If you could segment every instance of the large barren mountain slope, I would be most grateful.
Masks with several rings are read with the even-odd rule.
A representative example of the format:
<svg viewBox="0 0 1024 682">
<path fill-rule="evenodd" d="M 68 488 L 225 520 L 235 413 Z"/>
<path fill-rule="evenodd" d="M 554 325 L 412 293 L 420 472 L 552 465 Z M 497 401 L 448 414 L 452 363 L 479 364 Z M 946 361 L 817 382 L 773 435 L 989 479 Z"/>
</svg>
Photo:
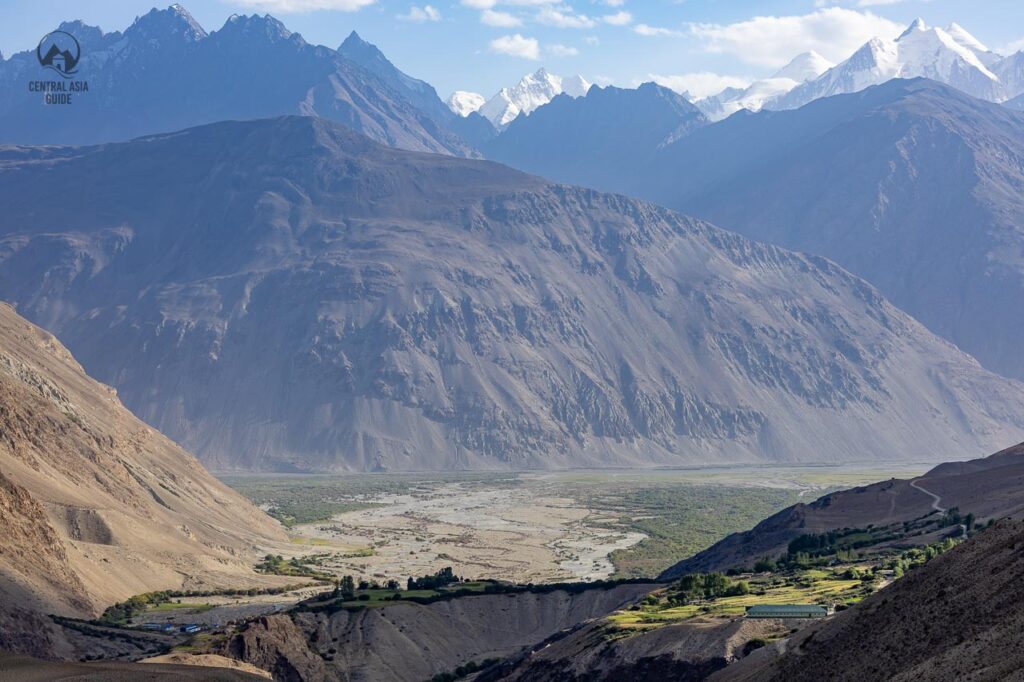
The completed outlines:
<svg viewBox="0 0 1024 682">
<path fill-rule="evenodd" d="M 755 561 L 764 556 L 774 557 L 785 553 L 789 542 L 802 534 L 819 533 L 846 528 L 882 527 L 915 520 L 934 511 L 937 503 L 944 509 L 958 508 L 962 514 L 972 513 L 980 521 L 1009 517 L 1024 518 L 1024 442 L 985 458 L 940 464 L 917 479 L 893 479 L 828 494 L 811 503 L 793 505 L 766 519 L 750 530 L 730 535 L 709 548 L 667 569 L 662 577 L 667 579 L 693 572 L 752 566 Z"/>
<path fill-rule="evenodd" d="M 998 373 L 1024 378 L 1024 354 L 1019 351 L 1024 317 L 1024 114 L 970 97 L 947 86 L 921 79 L 890 82 L 857 94 L 824 99 L 795 111 L 736 115 L 661 150 L 659 158 L 632 180 L 624 178 L 643 196 L 702 217 L 750 237 L 828 257 L 873 284 L 894 303 Z"/>
<path fill-rule="evenodd" d="M 976 99 L 936 81 L 894 80 L 856 93 L 820 99 L 794 111 L 740 112 L 714 125 L 692 125 L 671 139 L 636 140 L 624 150 L 621 135 L 591 135 L 584 152 L 573 151 L 571 144 L 588 130 L 588 110 L 601 102 L 597 88 L 587 98 L 548 106 L 513 127 L 486 148 L 491 157 L 552 179 L 627 193 L 694 215 L 758 240 L 827 257 L 877 287 L 889 300 L 996 372 L 1024 379 L 1024 353 L 1018 352 L 1024 320 L 1024 113 Z M 641 91 L 622 91 L 639 103 Z"/>
<path fill-rule="evenodd" d="M 888 303 L 870 286 L 827 261 L 766 246 L 640 201 L 549 183 L 496 164 L 391 149 L 322 119 L 289 117 L 259 121 L 222 123 L 125 143 L 85 148 L 0 148 L 0 292 L 33 320 L 59 334 L 94 375 L 115 387 L 134 412 L 219 468 L 308 470 L 607 465 L 758 460 L 861 460 L 875 457 L 950 458 L 956 452 L 980 453 L 1024 437 L 1022 385 L 993 375 Z"/>
<path fill-rule="evenodd" d="M 130 414 L 119 402 L 113 390 L 90 379 L 56 338 L 22 319 L 6 303 L 0 306 L 0 648 L 59 656 L 61 652 L 38 648 L 44 627 L 35 620 L 35 612 L 90 618 L 115 601 L 156 589 L 244 586 L 268 582 L 250 569 L 260 547 L 286 538 L 275 522 L 243 498 L 211 477 L 194 458 Z"/>
</svg>

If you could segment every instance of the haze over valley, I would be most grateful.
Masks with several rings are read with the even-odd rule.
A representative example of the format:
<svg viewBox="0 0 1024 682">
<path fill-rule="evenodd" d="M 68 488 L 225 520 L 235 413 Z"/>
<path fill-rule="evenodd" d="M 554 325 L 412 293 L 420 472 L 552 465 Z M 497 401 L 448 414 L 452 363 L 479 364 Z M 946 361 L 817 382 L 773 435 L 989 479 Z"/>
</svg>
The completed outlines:
<svg viewBox="0 0 1024 682">
<path fill-rule="evenodd" d="M 927 3 L 939 24 L 908 19 L 903 2 L 805 8 L 784 0 L 771 16 L 700 0 L 680 4 L 471 2 L 399 6 L 395 0 L 209 2 L 156 8 L 131 0 L 82 8 L 81 19 L 18 0 L 1 17 L 0 97 L 0 678 L 18 680 L 277 680 L 289 682 L 616 682 L 622 680 L 1010 680 L 1019 674 L 1024 473 L 1024 112 L 1024 42 L 1005 31 L 1024 15 L 997 0 L 961 19 L 954 0 Z"/>
</svg>

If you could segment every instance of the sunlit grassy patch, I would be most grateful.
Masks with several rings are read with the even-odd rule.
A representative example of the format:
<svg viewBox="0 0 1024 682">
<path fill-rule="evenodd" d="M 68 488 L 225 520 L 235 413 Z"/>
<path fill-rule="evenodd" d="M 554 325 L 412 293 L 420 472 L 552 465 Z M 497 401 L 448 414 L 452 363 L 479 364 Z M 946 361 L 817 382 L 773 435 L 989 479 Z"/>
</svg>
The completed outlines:
<svg viewBox="0 0 1024 682">
<path fill-rule="evenodd" d="M 835 579 L 832 571 L 812 570 L 799 572 L 786 578 L 786 584 L 771 584 L 782 580 L 770 579 L 751 579 L 752 592 L 748 594 L 719 598 L 697 603 L 673 605 L 664 600 L 665 590 L 653 594 L 659 601 L 655 604 L 644 603 L 615 613 L 607 619 L 616 627 L 639 630 L 650 629 L 699 617 L 731 617 L 742 616 L 749 607 L 758 605 L 805 604 L 843 604 L 858 601 L 872 588 L 860 580 L 850 579 Z"/>
<path fill-rule="evenodd" d="M 205 603 L 165 602 L 148 607 L 147 612 L 167 612 L 182 611 L 186 610 L 194 613 L 198 613 L 212 609 L 212 605 Z"/>
</svg>

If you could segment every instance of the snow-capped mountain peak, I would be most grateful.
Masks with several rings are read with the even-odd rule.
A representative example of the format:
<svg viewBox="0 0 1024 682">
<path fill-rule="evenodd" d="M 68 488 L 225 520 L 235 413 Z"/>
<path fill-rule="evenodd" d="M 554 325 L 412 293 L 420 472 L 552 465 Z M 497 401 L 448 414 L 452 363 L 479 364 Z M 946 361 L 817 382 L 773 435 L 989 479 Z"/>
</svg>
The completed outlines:
<svg viewBox="0 0 1024 682">
<path fill-rule="evenodd" d="M 564 93 L 572 97 L 578 97 L 586 94 L 592 84 L 579 75 L 565 78 L 550 73 L 543 67 L 534 72 L 525 76 L 516 85 L 509 88 L 503 88 L 479 109 L 479 113 L 489 120 L 498 128 L 506 126 L 520 114 L 528 114 L 547 103 L 557 95 Z"/>
<path fill-rule="evenodd" d="M 989 52 L 989 48 L 980 41 L 961 26 L 953 21 L 945 30 L 957 43 L 975 52 Z"/>
<path fill-rule="evenodd" d="M 1004 58 L 1002 56 L 992 51 L 984 44 L 960 25 L 954 22 L 947 27 L 945 31 L 955 42 L 975 54 L 980 61 L 987 67 L 991 68 Z"/>
<path fill-rule="evenodd" d="M 760 80 L 743 89 L 727 88 L 716 95 L 699 100 L 696 104 L 710 120 L 720 120 L 742 109 L 757 111 L 764 107 L 766 103 L 784 95 L 802 83 L 814 79 L 832 67 L 832 63 L 816 52 L 811 51 L 799 55 L 769 78 Z"/>
<path fill-rule="evenodd" d="M 924 32 L 928 30 L 927 25 L 922 18 L 918 17 L 910 25 L 897 39 L 898 41 L 911 35 L 918 32 Z"/>
<path fill-rule="evenodd" d="M 817 77 L 835 65 L 814 50 L 800 54 L 781 69 L 772 75 L 771 79 L 788 79 L 800 83 Z"/>
<path fill-rule="evenodd" d="M 152 9 L 146 14 L 136 18 L 133 24 L 123 33 L 126 37 L 148 41 L 164 39 L 172 39 L 184 42 L 196 42 L 207 37 L 207 33 L 183 6 L 175 4 L 163 10 Z"/>
<path fill-rule="evenodd" d="M 486 98 L 482 95 L 478 93 L 467 91 L 455 91 L 446 99 L 446 104 L 453 112 L 462 117 L 468 116 L 472 113 L 478 111 L 486 102 Z"/>
<path fill-rule="evenodd" d="M 563 93 L 575 98 L 585 96 L 588 92 L 592 84 L 580 75 L 575 75 L 562 79 L 561 85 Z"/>
<path fill-rule="evenodd" d="M 950 84 L 955 85 L 954 80 L 965 77 L 978 81 L 977 74 L 972 73 L 971 69 L 976 70 L 984 78 L 997 83 L 999 79 L 991 72 L 972 50 L 962 45 L 942 28 L 909 30 L 896 41 L 900 52 L 900 77 L 915 77 L 922 76 Z"/>
<path fill-rule="evenodd" d="M 789 93 L 764 105 L 770 108 L 795 108 L 822 97 L 854 92 L 897 78 L 911 78 L 924 77 L 950 85 L 973 96 L 991 101 L 1001 101 L 1007 97 L 1000 80 L 986 64 L 999 62 L 999 56 L 986 52 L 983 45 L 959 26 L 952 25 L 953 34 L 941 28 L 929 28 L 922 19 L 916 19 L 895 41 L 876 37 L 857 50 L 850 58 L 816 78 L 795 88 Z"/>
</svg>

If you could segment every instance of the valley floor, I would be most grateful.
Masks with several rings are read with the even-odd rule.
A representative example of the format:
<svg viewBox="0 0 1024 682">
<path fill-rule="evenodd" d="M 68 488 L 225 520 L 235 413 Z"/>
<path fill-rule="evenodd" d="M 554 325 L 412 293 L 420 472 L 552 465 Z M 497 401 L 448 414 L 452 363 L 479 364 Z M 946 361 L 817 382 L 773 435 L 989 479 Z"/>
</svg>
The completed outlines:
<svg viewBox="0 0 1024 682">
<path fill-rule="evenodd" d="M 295 553 L 311 570 L 381 581 L 430 574 L 449 565 L 462 577 L 532 583 L 655 576 L 679 558 L 699 551 L 729 533 L 749 527 L 762 518 L 796 501 L 813 499 L 826 491 L 895 476 L 906 477 L 922 473 L 927 465 L 904 465 L 888 468 L 873 464 L 864 466 L 740 467 L 675 470 L 535 472 L 486 474 L 375 474 L 339 476 L 225 476 L 224 480 L 288 525 Z"/>
</svg>

